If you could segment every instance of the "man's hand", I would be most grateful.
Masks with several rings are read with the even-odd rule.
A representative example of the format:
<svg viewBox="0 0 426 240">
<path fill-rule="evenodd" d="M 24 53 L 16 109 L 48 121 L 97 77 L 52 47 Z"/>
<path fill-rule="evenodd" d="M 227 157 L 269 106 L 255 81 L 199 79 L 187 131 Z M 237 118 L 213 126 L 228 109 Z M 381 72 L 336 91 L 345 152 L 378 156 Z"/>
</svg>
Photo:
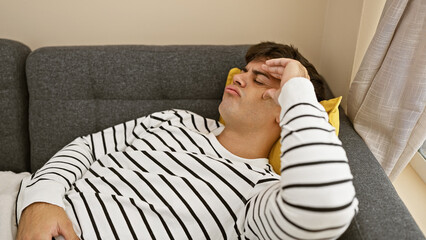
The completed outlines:
<svg viewBox="0 0 426 240">
<path fill-rule="evenodd" d="M 74 240 L 79 239 L 74 230 L 71 222 L 66 213 L 62 208 L 51 204 L 38 202 L 32 204 L 25 208 L 22 214 L 19 222 L 17 235 L 16 239 L 19 240 L 35 239 L 39 240 L 50 240 L 54 237 L 61 235 L 67 240 Z"/>
<path fill-rule="evenodd" d="M 280 85 L 280 89 L 270 89 L 265 92 L 265 96 L 270 96 L 278 105 L 278 97 L 284 84 L 292 78 L 297 77 L 302 77 L 310 79 L 309 75 L 305 67 L 298 61 L 293 59 L 285 58 L 279 58 L 275 59 L 271 59 L 266 61 L 262 66 L 263 69 L 271 74 L 272 76 L 281 80 Z"/>
</svg>

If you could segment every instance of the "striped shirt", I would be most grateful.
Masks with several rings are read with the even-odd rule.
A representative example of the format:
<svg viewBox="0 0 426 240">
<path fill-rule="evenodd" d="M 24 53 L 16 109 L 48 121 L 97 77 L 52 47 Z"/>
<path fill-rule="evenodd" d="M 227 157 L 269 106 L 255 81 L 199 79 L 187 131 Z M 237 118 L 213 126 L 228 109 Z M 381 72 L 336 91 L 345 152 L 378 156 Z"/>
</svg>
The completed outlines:
<svg viewBox="0 0 426 240">
<path fill-rule="evenodd" d="M 281 107 L 281 175 L 274 173 L 266 158 L 246 159 L 236 156 L 223 147 L 215 137 L 225 128 L 220 123 L 185 110 L 172 110 L 154 113 L 74 140 L 57 153 L 40 169 L 30 177 L 23 180 L 17 203 L 17 219 L 25 207 L 35 202 L 47 202 L 64 208 L 78 236 L 82 239 L 306 239 L 326 239 L 337 238 L 346 230 L 357 210 L 358 202 L 356 198 L 346 154 L 328 121 L 328 115 L 316 100 L 312 85 L 307 79 L 291 79 L 283 88 L 279 100 Z"/>
</svg>

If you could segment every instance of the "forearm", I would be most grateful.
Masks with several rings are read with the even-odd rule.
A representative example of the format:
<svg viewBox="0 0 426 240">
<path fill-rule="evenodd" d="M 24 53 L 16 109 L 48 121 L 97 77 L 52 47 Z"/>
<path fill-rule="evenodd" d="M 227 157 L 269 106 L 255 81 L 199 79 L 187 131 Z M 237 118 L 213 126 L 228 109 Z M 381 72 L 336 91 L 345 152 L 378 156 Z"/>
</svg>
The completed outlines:
<svg viewBox="0 0 426 240">
<path fill-rule="evenodd" d="M 282 127 L 281 140 L 282 144 L 281 151 L 281 189 L 282 205 L 290 208 L 294 214 L 293 220 L 302 223 L 311 223 L 307 228 L 316 229 L 322 229 L 347 225 L 352 218 L 357 205 L 354 188 L 352 182 L 352 177 L 345 152 L 333 128 L 328 122 L 328 116 L 324 109 L 316 100 L 312 84 L 306 79 L 292 79 L 283 90 L 280 100 L 282 107 L 280 127 Z"/>
<path fill-rule="evenodd" d="M 82 178 L 86 172 L 96 160 L 109 153 L 123 150 L 131 145 L 133 141 L 154 123 L 158 123 L 157 119 L 154 121 L 148 116 L 128 121 L 92 134 L 82 137 L 76 139 L 58 152 L 40 169 L 30 177 L 23 180 L 17 203 L 17 212 L 18 220 L 23 209 L 34 202 L 43 202 L 52 204 L 64 208 L 63 197 L 66 192 L 71 189 L 73 184 L 78 180 Z"/>
<path fill-rule="evenodd" d="M 18 220 L 21 214 L 21 213 L 26 207 L 35 202 L 43 202 L 52 204 L 64 208 L 63 197 L 66 191 L 67 191 L 71 188 L 73 183 L 82 177 L 94 161 L 93 155 L 90 144 L 90 140 L 91 136 L 80 138 L 79 137 L 56 153 L 45 165 L 32 175 L 24 179 L 21 184 L 21 189 L 18 196 L 17 207 Z"/>
<path fill-rule="evenodd" d="M 253 199 L 253 212 L 249 214 L 248 223 L 259 238 L 287 238 L 291 237 L 307 239 L 316 238 L 337 238 L 347 227 L 354 215 L 357 208 L 357 202 L 352 181 L 352 176 L 347 161 L 346 154 L 332 127 L 328 122 L 327 114 L 321 105 L 316 100 L 312 84 L 307 79 L 295 78 L 285 84 L 279 98 L 279 102 L 282 107 L 280 125 L 282 129 L 281 136 L 281 178 L 279 184 L 271 185 L 269 190 L 262 192 Z"/>
</svg>

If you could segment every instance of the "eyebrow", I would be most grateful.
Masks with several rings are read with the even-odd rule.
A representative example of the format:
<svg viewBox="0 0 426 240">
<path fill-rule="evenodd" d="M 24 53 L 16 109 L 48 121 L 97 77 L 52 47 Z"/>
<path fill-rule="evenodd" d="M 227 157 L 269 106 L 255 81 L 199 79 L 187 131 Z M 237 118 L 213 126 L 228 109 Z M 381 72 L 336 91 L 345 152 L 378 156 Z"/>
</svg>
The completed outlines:
<svg viewBox="0 0 426 240">
<path fill-rule="evenodd" d="M 262 75 L 269 79 L 268 75 L 265 73 L 261 72 L 257 70 L 252 70 L 252 72 L 256 75 Z M 242 70 L 244 72 L 248 72 L 247 68 L 245 67 L 243 67 Z"/>
</svg>

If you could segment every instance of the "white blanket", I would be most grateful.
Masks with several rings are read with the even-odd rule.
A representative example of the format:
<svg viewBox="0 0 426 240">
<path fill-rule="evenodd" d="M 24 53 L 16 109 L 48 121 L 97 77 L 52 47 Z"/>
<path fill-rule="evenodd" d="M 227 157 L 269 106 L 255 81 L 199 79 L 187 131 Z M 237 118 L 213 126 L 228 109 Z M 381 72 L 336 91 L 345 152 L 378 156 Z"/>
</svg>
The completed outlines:
<svg viewBox="0 0 426 240">
<path fill-rule="evenodd" d="M 19 190 L 20 183 L 23 178 L 31 174 L 27 172 L 17 174 L 9 171 L 0 171 L 0 239 L 5 240 L 10 240 L 15 239 L 16 232 L 17 226 L 16 227 L 15 209 L 16 197 Z"/>
</svg>

